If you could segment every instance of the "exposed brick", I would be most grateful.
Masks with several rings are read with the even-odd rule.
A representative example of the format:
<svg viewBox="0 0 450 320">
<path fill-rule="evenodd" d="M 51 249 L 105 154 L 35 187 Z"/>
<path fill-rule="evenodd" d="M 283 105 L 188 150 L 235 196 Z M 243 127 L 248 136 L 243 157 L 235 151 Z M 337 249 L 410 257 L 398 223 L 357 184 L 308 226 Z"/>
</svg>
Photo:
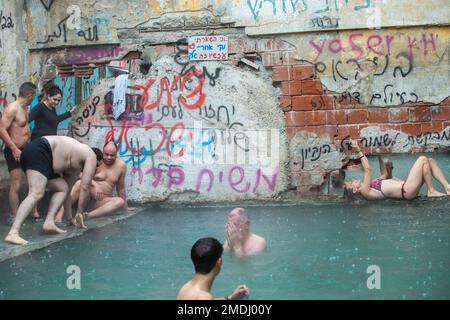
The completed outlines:
<svg viewBox="0 0 450 320">
<path fill-rule="evenodd" d="M 409 113 L 408 108 L 402 107 L 398 108 L 389 108 L 389 122 L 393 122 L 398 123 L 407 122 L 409 119 Z"/>
<path fill-rule="evenodd" d="M 320 80 L 307 80 L 302 82 L 302 94 L 305 95 L 322 95 L 323 93 L 323 88 L 321 83 Z"/>
<path fill-rule="evenodd" d="M 293 108 L 296 110 L 330 110 L 334 108 L 333 100 L 333 96 L 329 95 L 320 96 L 318 95 L 307 95 L 301 96 L 293 97 Z M 301 83 L 303 91 L 303 86 L 304 82 Z"/>
<path fill-rule="evenodd" d="M 350 136 L 351 139 L 359 139 L 360 137 L 360 133 L 359 129 L 357 125 L 348 125 L 344 126 L 337 126 L 338 128 L 338 133 L 339 139 L 343 139 L 346 137 Z"/>
<path fill-rule="evenodd" d="M 308 126 L 301 129 L 304 131 L 314 133 L 319 137 L 323 138 L 334 139 L 337 135 L 338 137 L 338 126 L 336 125 L 321 125 L 317 126 Z"/>
<path fill-rule="evenodd" d="M 431 109 L 432 120 L 450 120 L 450 106 L 432 106 Z"/>
<path fill-rule="evenodd" d="M 352 110 L 348 111 L 347 116 L 347 120 L 349 124 L 353 124 L 366 123 L 367 121 L 367 110 L 365 109 L 358 109 L 356 110 Z"/>
<path fill-rule="evenodd" d="M 277 66 L 281 66 L 283 63 L 283 57 L 281 52 L 263 52 L 262 55 L 262 61 L 264 66 L 268 67 Z"/>
<path fill-rule="evenodd" d="M 284 81 L 291 80 L 291 75 L 290 71 L 291 67 L 287 66 L 282 66 L 280 67 L 273 67 L 272 73 L 272 77 L 273 81 Z"/>
<path fill-rule="evenodd" d="M 311 125 L 315 126 L 320 125 L 325 125 L 327 120 L 326 113 L 326 111 L 309 111 L 304 113 L 306 113 L 306 123 L 309 127 Z"/>
<path fill-rule="evenodd" d="M 410 108 L 410 114 L 409 121 L 414 122 L 424 122 L 431 121 L 431 108 L 428 106 L 420 106 L 418 107 Z"/>
<path fill-rule="evenodd" d="M 280 96 L 279 100 L 280 104 L 280 106 L 284 112 L 290 111 L 292 108 L 292 98 L 289 96 Z"/>
<path fill-rule="evenodd" d="M 236 38 L 238 39 L 229 39 L 228 44 L 228 53 L 231 54 L 239 53 L 256 52 L 256 43 L 253 41 L 240 38 Z"/>
<path fill-rule="evenodd" d="M 281 90 L 283 95 L 291 96 L 289 95 L 291 95 L 290 90 L 290 85 L 288 81 L 283 81 L 281 84 Z"/>
<path fill-rule="evenodd" d="M 291 69 L 292 77 L 293 80 L 303 80 L 310 79 L 314 78 L 315 70 L 313 66 L 309 65 L 298 65 L 300 66 L 295 66 Z"/>
<path fill-rule="evenodd" d="M 385 123 L 389 122 L 389 114 L 388 109 L 384 108 L 370 108 L 366 111 L 368 111 L 368 122 L 371 123 Z"/>
<path fill-rule="evenodd" d="M 311 102 L 312 96 L 296 96 L 292 97 L 292 106 L 293 110 L 301 110 L 308 111 L 312 110 L 312 107 Z"/>
<path fill-rule="evenodd" d="M 257 41 L 256 47 L 258 52 L 282 51 L 291 51 L 297 49 L 293 45 L 286 41 L 278 39 L 261 39 Z"/>
<path fill-rule="evenodd" d="M 304 128 L 296 127 L 288 127 L 286 128 L 288 139 L 290 140 L 299 132 Z"/>
<path fill-rule="evenodd" d="M 347 123 L 347 116 L 346 111 L 340 110 L 330 110 L 328 111 L 327 112 L 327 124 L 342 124 L 342 125 Z"/>
<path fill-rule="evenodd" d="M 443 122 L 441 121 L 437 121 L 433 122 L 427 123 L 422 123 L 421 125 L 421 129 L 422 133 L 430 132 L 429 133 L 435 132 L 439 132 L 443 130 Z"/>
<path fill-rule="evenodd" d="M 301 95 L 302 93 L 302 82 L 300 81 L 291 81 L 289 82 L 290 94 L 293 95 Z"/>
<path fill-rule="evenodd" d="M 347 93 L 343 93 L 345 94 L 334 94 L 334 105 L 335 109 L 353 109 L 357 106 L 359 105 L 354 97 Z"/>
<path fill-rule="evenodd" d="M 286 121 L 286 126 L 289 127 L 295 127 L 304 126 L 306 123 L 306 112 L 302 111 L 291 111 L 285 113 Z"/>
<path fill-rule="evenodd" d="M 393 130 L 400 131 L 401 129 L 401 125 L 399 124 L 383 124 L 378 127 L 382 128 L 380 129 L 384 131 Z M 360 129 L 361 131 L 361 127 L 360 125 Z"/>
<path fill-rule="evenodd" d="M 406 123 L 408 124 L 403 124 L 399 127 L 401 127 L 401 132 L 402 132 L 409 135 L 417 135 L 421 133 L 421 126 L 420 124 L 416 124 Z"/>
<path fill-rule="evenodd" d="M 300 64 L 303 62 L 297 59 L 299 58 L 297 51 L 285 51 L 282 53 L 283 61 L 283 65 L 295 65 Z"/>
<path fill-rule="evenodd" d="M 449 96 L 440 103 L 441 106 L 450 106 L 450 96 Z"/>
</svg>

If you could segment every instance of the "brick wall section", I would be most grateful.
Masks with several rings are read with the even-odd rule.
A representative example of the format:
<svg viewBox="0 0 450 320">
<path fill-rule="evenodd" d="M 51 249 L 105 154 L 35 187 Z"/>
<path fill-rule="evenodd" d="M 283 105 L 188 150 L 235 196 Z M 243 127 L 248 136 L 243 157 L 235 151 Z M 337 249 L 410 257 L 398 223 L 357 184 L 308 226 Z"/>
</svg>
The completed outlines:
<svg viewBox="0 0 450 320">
<path fill-rule="evenodd" d="M 369 126 L 376 126 L 383 130 L 397 130 L 409 135 L 415 136 L 428 132 L 439 132 L 448 126 L 450 121 L 450 97 L 437 106 L 426 105 L 422 103 L 383 108 L 367 107 L 358 103 L 345 95 L 328 92 L 323 86 L 312 64 L 300 60 L 293 49 L 284 43 L 277 43 L 276 39 L 265 41 L 264 46 L 257 46 L 257 51 L 261 55 L 264 66 L 273 69 L 273 81 L 281 83 L 281 94 L 279 98 L 280 106 L 285 114 L 288 138 L 290 139 L 300 132 L 314 132 L 318 137 L 332 139 L 338 149 L 342 140 L 347 137 L 359 139 L 361 130 Z M 312 184 L 325 172 L 316 171 L 312 172 L 299 171 L 293 173 L 292 183 L 297 189 L 299 195 L 318 195 L 320 186 Z M 369 154 L 383 152 L 390 153 L 389 149 L 377 148 L 376 152 L 369 147 L 365 152 Z"/>
</svg>

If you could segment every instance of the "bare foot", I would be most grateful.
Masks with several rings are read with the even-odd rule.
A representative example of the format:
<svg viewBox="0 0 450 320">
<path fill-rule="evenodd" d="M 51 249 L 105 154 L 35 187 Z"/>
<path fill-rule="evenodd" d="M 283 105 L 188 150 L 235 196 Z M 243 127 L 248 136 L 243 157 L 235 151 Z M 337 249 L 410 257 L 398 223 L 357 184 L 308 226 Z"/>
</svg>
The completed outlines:
<svg viewBox="0 0 450 320">
<path fill-rule="evenodd" d="M 77 213 L 75 216 L 75 225 L 78 227 L 80 227 L 84 229 L 87 229 L 86 225 L 84 223 L 84 218 L 82 213 Z"/>
<path fill-rule="evenodd" d="M 449 195 L 450 197 L 450 185 L 446 190 L 447 195 Z"/>
<path fill-rule="evenodd" d="M 17 234 L 13 234 L 10 233 L 5 237 L 4 241 L 11 244 L 24 245 L 28 243 L 28 241 L 27 241 L 22 238 Z"/>
<path fill-rule="evenodd" d="M 58 234 L 68 232 L 59 228 L 53 223 L 44 223 L 43 230 L 46 233 L 56 233 Z"/>
<path fill-rule="evenodd" d="M 436 190 L 434 191 L 428 191 L 427 197 L 428 196 L 430 198 L 436 198 L 445 197 L 449 194 L 446 194 L 439 192 Z"/>
<path fill-rule="evenodd" d="M 61 224 L 62 222 L 62 218 L 57 218 L 59 217 L 55 218 L 54 223 L 57 224 Z"/>
</svg>

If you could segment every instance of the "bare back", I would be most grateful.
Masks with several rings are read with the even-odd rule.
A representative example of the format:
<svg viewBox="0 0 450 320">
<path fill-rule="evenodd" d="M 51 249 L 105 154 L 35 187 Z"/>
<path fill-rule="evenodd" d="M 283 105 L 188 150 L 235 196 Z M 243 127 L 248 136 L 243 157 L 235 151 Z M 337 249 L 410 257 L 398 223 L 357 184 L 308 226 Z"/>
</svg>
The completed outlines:
<svg viewBox="0 0 450 320">
<path fill-rule="evenodd" d="M 44 138 L 48 140 L 52 149 L 53 159 L 53 168 L 55 173 L 62 173 L 66 175 L 76 175 L 83 170 L 86 161 L 90 158 L 94 157 L 94 171 L 95 169 L 95 155 L 90 147 L 72 138 L 64 136 L 45 136 Z"/>
<path fill-rule="evenodd" d="M 10 138 L 17 148 L 23 149 L 29 141 L 31 135 L 29 126 L 28 121 L 28 111 L 26 107 L 21 106 L 19 102 L 15 100 L 15 102 L 9 104 L 4 110 L 0 123 L 1 128 L 6 130 Z"/>
</svg>

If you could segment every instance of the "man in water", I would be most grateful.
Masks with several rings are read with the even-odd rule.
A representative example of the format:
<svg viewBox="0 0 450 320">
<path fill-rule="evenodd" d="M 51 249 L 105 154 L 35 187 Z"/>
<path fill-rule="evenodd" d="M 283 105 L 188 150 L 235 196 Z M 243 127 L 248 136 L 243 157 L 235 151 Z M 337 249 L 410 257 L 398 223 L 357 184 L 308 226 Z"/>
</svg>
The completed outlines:
<svg viewBox="0 0 450 320">
<path fill-rule="evenodd" d="M 36 86 L 30 82 L 25 82 L 20 86 L 17 100 L 9 104 L 4 110 L 0 122 L 0 137 L 4 142 L 5 146 L 4 153 L 10 177 L 9 202 L 11 210 L 12 218 L 16 217 L 17 212 L 19 205 L 19 193 L 22 175 L 22 170 L 19 161 L 21 153 L 30 139 L 31 134 L 28 119 L 28 107 L 33 100 L 36 92 Z M 36 219 L 40 216 L 35 209 L 33 214 Z"/>
<path fill-rule="evenodd" d="M 216 277 L 222 269 L 222 258 L 223 248 L 221 243 L 217 240 L 213 238 L 201 238 L 191 247 L 191 256 L 195 269 L 195 276 L 181 288 L 178 295 L 177 300 L 213 300 L 213 297 L 210 291 Z M 249 289 L 244 285 L 239 285 L 231 295 L 225 297 L 225 300 L 237 300 L 245 298 L 249 295 Z"/>
<path fill-rule="evenodd" d="M 224 250 L 230 250 L 238 256 L 244 256 L 256 254 L 266 249 L 267 245 L 266 240 L 262 237 L 251 232 L 250 227 L 250 220 L 244 208 L 235 208 L 229 213 L 227 222 L 225 228 L 226 236 L 226 240 L 224 244 Z"/>
<path fill-rule="evenodd" d="M 44 232 L 55 233 L 67 232 L 57 227 L 54 222 L 55 215 L 63 203 L 68 221 L 85 229 L 82 212 L 84 211 L 89 195 L 90 185 L 94 175 L 97 163 L 97 155 L 90 147 L 72 138 L 64 136 L 44 136 L 33 141 L 26 146 L 21 155 L 20 160 L 21 165 L 27 176 L 29 190 L 27 195 L 18 208 L 17 215 L 5 241 L 12 244 L 27 244 L 28 242 L 19 236 L 19 232 L 24 221 L 38 201 L 44 196 L 46 187 L 55 192 L 50 201 L 47 215 L 43 227 Z M 78 207 L 74 220 L 72 215 L 71 202 L 68 192 L 76 180 L 79 172 L 82 172 L 80 199 L 78 203 Z"/>
<path fill-rule="evenodd" d="M 121 208 L 129 211 L 134 210 L 134 208 L 128 207 L 125 186 L 125 177 L 127 170 L 127 168 L 123 160 L 117 157 L 118 149 L 114 142 L 111 141 L 106 143 L 103 149 L 103 163 L 97 168 L 91 185 L 90 198 L 95 200 L 95 206 L 93 211 L 83 213 L 84 218 L 87 219 L 95 218 L 110 214 Z M 74 186 L 71 192 L 72 203 L 78 203 L 80 192 L 81 181 L 77 181 Z M 118 196 L 114 197 L 113 194 L 115 188 Z M 60 222 L 61 217 L 57 217 L 56 222 Z"/>
</svg>

